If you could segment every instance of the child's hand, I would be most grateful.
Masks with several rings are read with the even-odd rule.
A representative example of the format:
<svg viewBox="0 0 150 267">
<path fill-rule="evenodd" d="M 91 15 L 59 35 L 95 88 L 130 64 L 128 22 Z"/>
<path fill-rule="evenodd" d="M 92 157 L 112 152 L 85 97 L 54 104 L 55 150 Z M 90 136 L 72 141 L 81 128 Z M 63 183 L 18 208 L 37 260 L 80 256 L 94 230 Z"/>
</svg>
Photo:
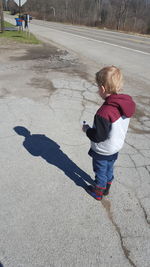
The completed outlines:
<svg viewBox="0 0 150 267">
<path fill-rule="evenodd" d="M 91 127 L 87 124 L 83 124 L 82 130 L 84 131 L 82 132 L 86 132 L 88 129 L 89 128 Z"/>
</svg>

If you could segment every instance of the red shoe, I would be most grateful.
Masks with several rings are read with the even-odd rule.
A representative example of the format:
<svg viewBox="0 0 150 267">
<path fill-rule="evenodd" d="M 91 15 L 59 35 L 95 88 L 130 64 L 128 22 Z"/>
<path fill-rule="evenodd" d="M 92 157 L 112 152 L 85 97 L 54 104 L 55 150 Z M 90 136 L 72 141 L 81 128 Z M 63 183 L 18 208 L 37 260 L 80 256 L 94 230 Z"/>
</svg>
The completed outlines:
<svg viewBox="0 0 150 267">
<path fill-rule="evenodd" d="M 107 183 L 106 189 L 104 190 L 103 195 L 105 195 L 105 196 L 109 194 L 109 190 L 110 190 L 111 183 Z"/>
<path fill-rule="evenodd" d="M 97 200 L 102 200 L 103 196 L 103 191 L 104 193 L 105 188 L 101 188 L 96 186 L 88 186 L 87 191 L 89 194 Z"/>
</svg>

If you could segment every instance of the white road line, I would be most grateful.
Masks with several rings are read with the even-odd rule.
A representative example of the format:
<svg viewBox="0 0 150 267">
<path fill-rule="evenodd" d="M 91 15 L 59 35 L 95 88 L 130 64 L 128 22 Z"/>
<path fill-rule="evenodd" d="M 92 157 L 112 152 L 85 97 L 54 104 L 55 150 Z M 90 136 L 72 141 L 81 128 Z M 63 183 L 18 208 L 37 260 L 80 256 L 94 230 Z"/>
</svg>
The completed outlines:
<svg viewBox="0 0 150 267">
<path fill-rule="evenodd" d="M 102 41 L 94 39 L 87 37 L 81 36 L 76 34 L 70 33 L 63 31 L 59 31 L 61 30 L 54 29 L 50 27 L 47 27 L 50 29 L 54 31 L 57 31 L 63 33 L 61 32 L 74 36 L 79 37 L 83 39 L 89 40 L 90 41 L 94 41 L 99 43 L 103 43 L 111 46 L 117 47 L 128 50 L 135 52 L 136 52 L 146 55 L 150 56 L 150 53 L 141 51 L 139 50 L 134 49 L 118 45 Z"/>
</svg>

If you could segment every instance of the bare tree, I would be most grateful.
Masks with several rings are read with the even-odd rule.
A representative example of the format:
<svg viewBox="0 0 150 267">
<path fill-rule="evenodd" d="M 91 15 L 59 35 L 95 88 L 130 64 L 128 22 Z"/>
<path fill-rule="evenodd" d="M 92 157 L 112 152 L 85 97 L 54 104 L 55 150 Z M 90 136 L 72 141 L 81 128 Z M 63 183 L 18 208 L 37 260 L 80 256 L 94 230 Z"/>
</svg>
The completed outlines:
<svg viewBox="0 0 150 267">
<path fill-rule="evenodd" d="M 12 15 L 13 15 L 19 11 L 19 8 L 17 4 L 12 0 L 8 0 L 7 3 L 8 10 L 10 11 Z"/>
<path fill-rule="evenodd" d="M 96 15 L 96 21 L 98 25 L 101 24 L 102 18 L 101 19 L 102 6 L 103 0 L 95 0 L 95 9 L 96 13 L 95 11 Z"/>
<path fill-rule="evenodd" d="M 150 0 L 27 0 L 27 2 L 25 5 L 26 11 L 30 12 L 34 17 L 41 19 L 56 21 L 65 22 L 88 25 L 93 26 L 101 26 L 119 30 L 123 30 L 143 32 L 147 32 L 150 27 Z M 10 2 L 14 0 L 9 0 Z"/>
<path fill-rule="evenodd" d="M 0 24 L 2 34 L 4 31 L 4 22 L 3 9 L 3 4 L 2 0 L 0 0 Z"/>
</svg>

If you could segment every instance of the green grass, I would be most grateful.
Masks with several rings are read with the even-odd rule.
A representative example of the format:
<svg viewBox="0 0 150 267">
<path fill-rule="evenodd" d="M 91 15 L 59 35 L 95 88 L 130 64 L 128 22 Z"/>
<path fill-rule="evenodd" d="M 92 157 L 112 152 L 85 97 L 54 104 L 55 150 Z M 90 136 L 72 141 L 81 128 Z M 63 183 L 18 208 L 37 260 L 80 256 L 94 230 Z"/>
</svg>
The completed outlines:
<svg viewBox="0 0 150 267">
<path fill-rule="evenodd" d="M 2 33 L 0 33 L 0 39 L 1 37 L 11 39 L 21 43 L 34 44 L 39 44 L 42 42 L 40 41 L 32 34 L 28 32 L 24 31 L 5 31 Z M 9 23 L 5 21 L 4 24 L 5 27 L 16 27 L 10 23 Z"/>
<path fill-rule="evenodd" d="M 4 21 L 4 27 L 14 27 L 14 25 L 8 22 Z"/>
</svg>

